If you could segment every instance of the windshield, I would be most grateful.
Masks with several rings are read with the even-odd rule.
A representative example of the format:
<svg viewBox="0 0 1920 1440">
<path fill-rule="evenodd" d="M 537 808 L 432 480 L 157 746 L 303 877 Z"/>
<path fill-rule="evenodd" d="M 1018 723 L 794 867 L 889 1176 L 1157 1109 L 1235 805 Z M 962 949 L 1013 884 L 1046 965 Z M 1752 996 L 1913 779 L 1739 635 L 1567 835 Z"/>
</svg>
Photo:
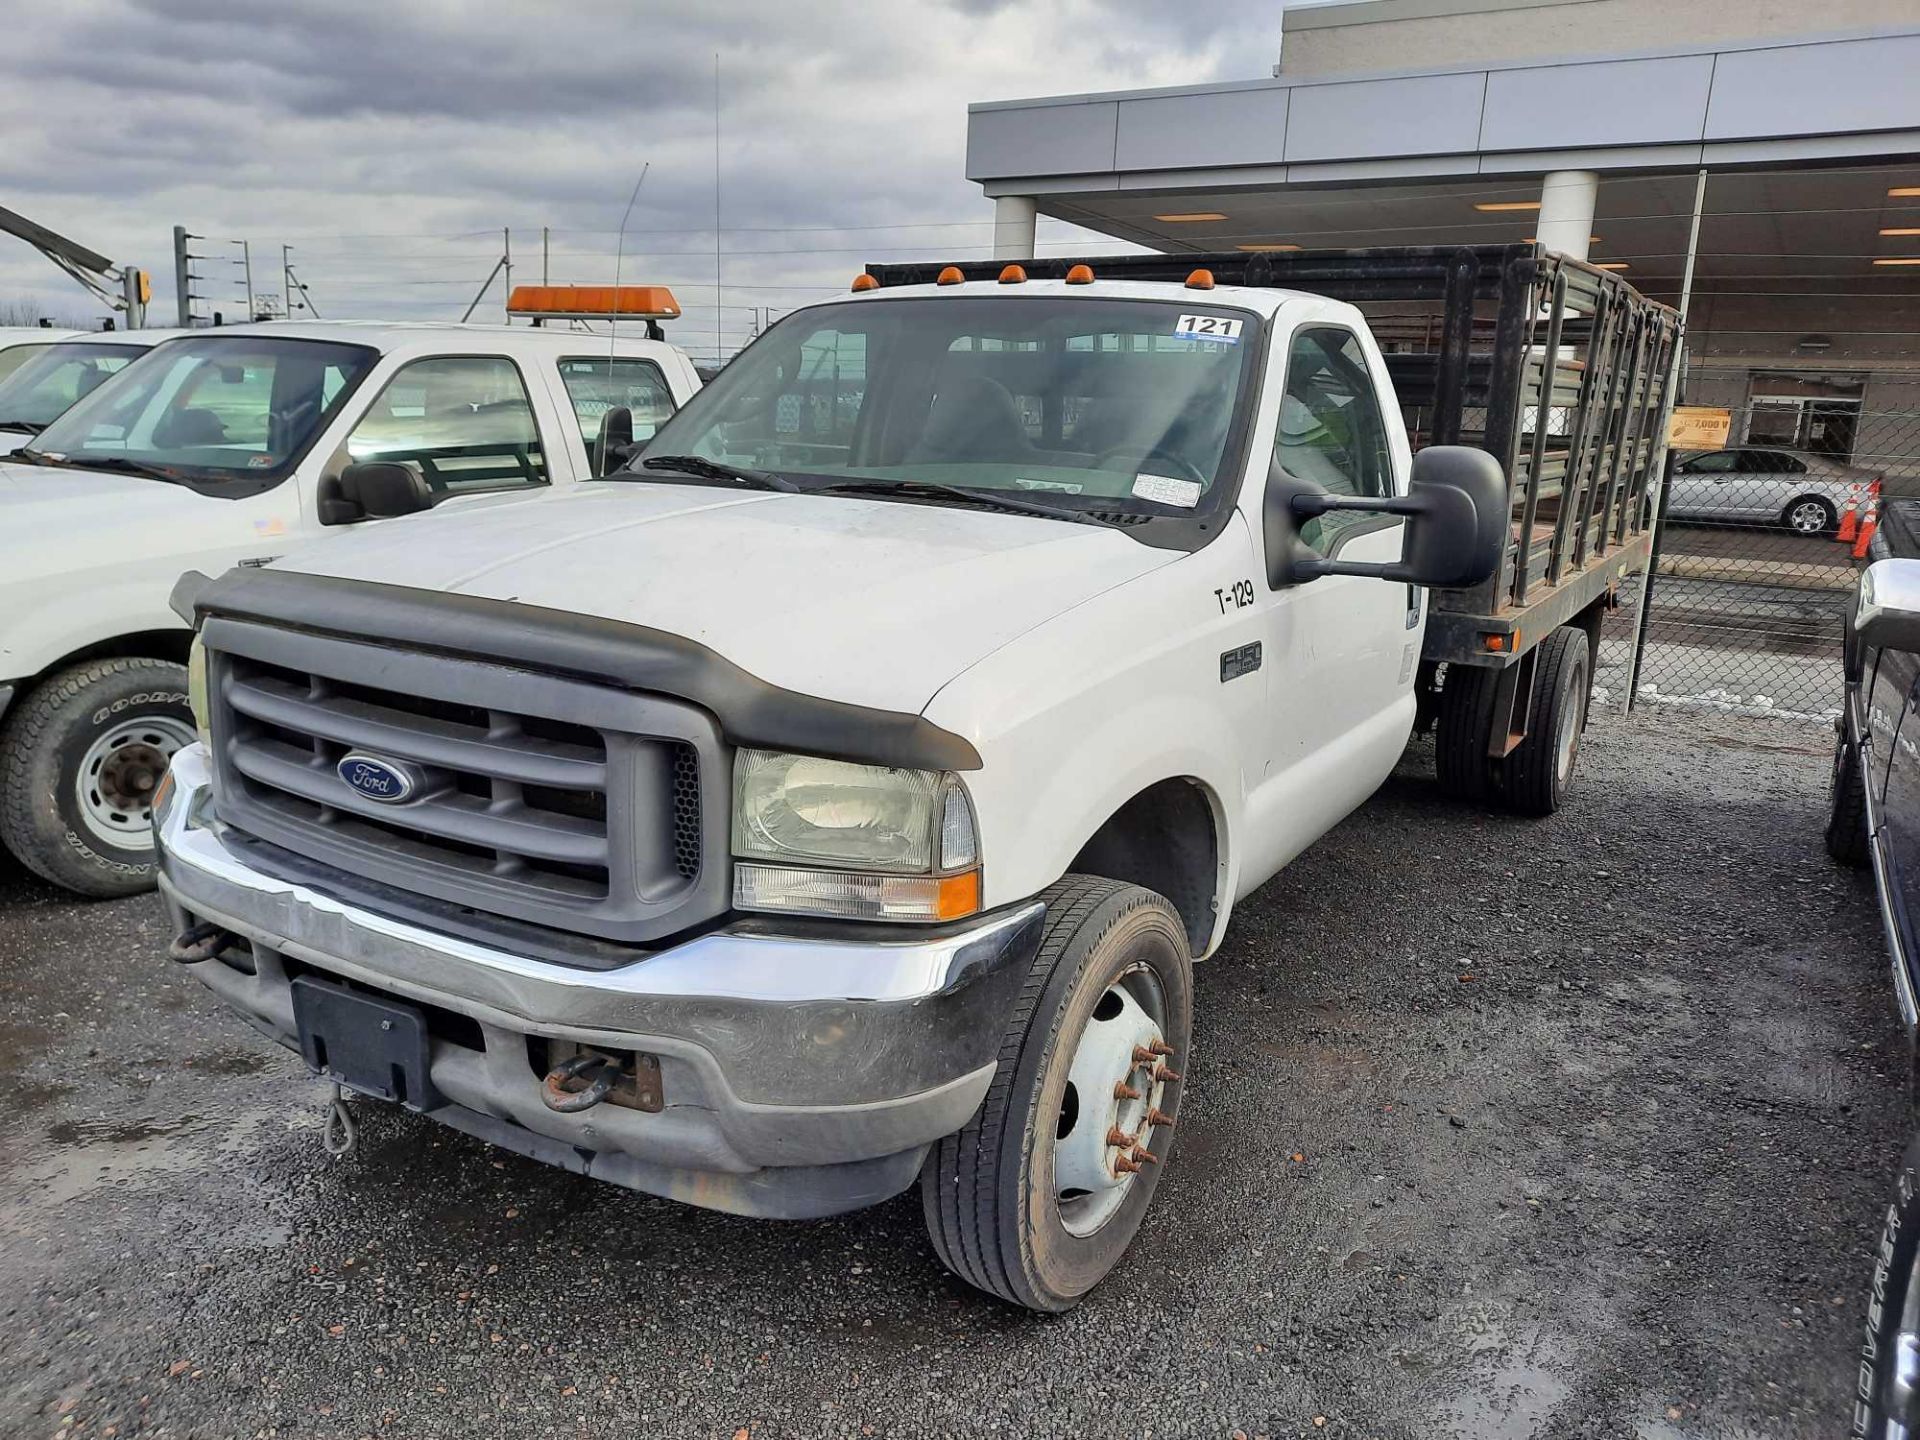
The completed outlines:
<svg viewBox="0 0 1920 1440">
<path fill-rule="evenodd" d="M 37 432 L 145 351 L 146 347 L 76 341 L 35 347 L 28 352 L 28 359 L 0 382 L 0 429 Z"/>
<path fill-rule="evenodd" d="M 30 342 L 0 348 L 0 381 L 4 381 L 14 373 L 19 367 L 42 352 L 50 342 Z"/>
<path fill-rule="evenodd" d="M 199 488 L 245 494 L 265 488 L 295 466 L 341 399 L 377 360 L 377 352 L 364 346 L 254 335 L 186 338 L 160 344 L 48 425 L 24 454 L 31 458 L 74 465 L 151 469 Z"/>
<path fill-rule="evenodd" d="M 788 477 L 813 488 L 837 481 L 882 487 L 916 482 L 1025 494 L 1052 504 L 1091 510 L 1189 516 L 1225 477 L 1238 435 L 1259 323 L 1256 315 L 1195 301 L 1182 303 L 1049 295 L 952 296 L 834 304 L 796 312 L 752 345 L 660 428 L 635 463 L 681 455 Z"/>
</svg>

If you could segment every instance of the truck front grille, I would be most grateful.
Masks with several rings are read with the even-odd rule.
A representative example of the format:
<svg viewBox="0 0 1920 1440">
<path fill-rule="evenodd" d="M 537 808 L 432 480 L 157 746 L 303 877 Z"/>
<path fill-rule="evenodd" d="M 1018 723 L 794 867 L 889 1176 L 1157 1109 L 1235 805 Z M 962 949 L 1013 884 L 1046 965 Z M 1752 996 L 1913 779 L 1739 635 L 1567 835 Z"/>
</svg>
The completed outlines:
<svg viewBox="0 0 1920 1440">
<path fill-rule="evenodd" d="M 360 643 L 228 623 L 209 642 L 218 810 L 226 822 L 303 856 L 366 878 L 500 915 L 613 939 L 643 942 L 719 913 L 724 906 L 723 865 L 708 853 L 710 840 L 724 843 L 724 821 L 704 812 L 721 786 L 703 785 L 703 769 L 723 765 L 718 737 L 703 712 L 664 697 L 631 694 L 486 663 L 386 650 Z M 339 773 L 351 755 L 405 771 L 418 787 L 401 802 L 370 798 Z"/>
</svg>

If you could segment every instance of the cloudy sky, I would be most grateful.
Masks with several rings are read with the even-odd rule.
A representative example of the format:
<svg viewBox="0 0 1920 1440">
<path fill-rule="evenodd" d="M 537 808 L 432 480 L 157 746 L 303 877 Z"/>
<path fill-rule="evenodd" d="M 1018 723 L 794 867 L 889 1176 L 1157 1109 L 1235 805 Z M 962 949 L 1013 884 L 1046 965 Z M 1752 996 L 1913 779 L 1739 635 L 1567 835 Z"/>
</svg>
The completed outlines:
<svg viewBox="0 0 1920 1440">
<path fill-rule="evenodd" d="M 97 250 L 155 272 L 157 324 L 172 318 L 171 226 L 196 233 L 198 291 L 233 317 L 243 308 L 237 239 L 251 242 L 255 291 L 280 292 L 283 243 L 321 315 L 458 318 L 511 236 L 518 280 L 538 280 L 542 226 L 550 227 L 554 281 L 610 281 L 620 243 L 624 278 L 673 284 L 688 314 L 676 338 L 702 355 L 714 349 L 714 55 L 720 64 L 721 346 L 735 349 L 761 306 L 787 307 L 842 284 L 863 259 L 985 253 L 992 207 L 962 175 L 968 101 L 1267 75 L 1279 50 L 1279 0 L 431 0 L 34 0 L 9 14 L 0 112 L 0 202 Z M 95 313 L 89 298 L 25 245 L 0 236 L 0 308 L 24 302 L 66 317 Z M 650 166 L 622 243 L 620 219 L 641 166 Z M 499 282 L 475 318 L 501 318 Z M 1043 221 L 1042 241 L 1073 233 Z"/>
</svg>

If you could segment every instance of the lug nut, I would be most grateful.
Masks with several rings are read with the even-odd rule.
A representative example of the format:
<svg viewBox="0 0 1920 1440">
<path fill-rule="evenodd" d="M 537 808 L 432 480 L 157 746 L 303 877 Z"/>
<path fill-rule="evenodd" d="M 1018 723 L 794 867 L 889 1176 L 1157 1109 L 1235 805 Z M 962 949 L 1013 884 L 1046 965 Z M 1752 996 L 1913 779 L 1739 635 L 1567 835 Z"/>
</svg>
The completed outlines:
<svg viewBox="0 0 1920 1440">
<path fill-rule="evenodd" d="M 1142 1168 L 1127 1155 L 1123 1153 L 1115 1157 L 1114 1168 L 1117 1173 L 1136 1173 Z"/>
<path fill-rule="evenodd" d="M 1156 1039 L 1149 1042 L 1147 1049 L 1156 1056 L 1165 1056 L 1174 1053 L 1172 1047 L 1166 1044 L 1163 1040 Z"/>
<path fill-rule="evenodd" d="M 1177 1082 L 1183 1079 L 1182 1074 L 1168 1067 L 1163 1063 L 1156 1065 L 1152 1073 L 1152 1078 L 1157 1082 Z"/>
<path fill-rule="evenodd" d="M 1156 1052 L 1143 1045 L 1135 1046 L 1132 1052 L 1132 1057 L 1136 1064 L 1145 1066 L 1155 1064 L 1157 1057 Z"/>
<path fill-rule="evenodd" d="M 1137 1163 L 1159 1164 L 1159 1158 L 1143 1146 L 1137 1146 L 1131 1151 L 1130 1158 Z"/>
<path fill-rule="evenodd" d="M 1129 1085 L 1124 1081 L 1116 1083 L 1113 1093 L 1114 1098 L 1119 1101 L 1129 1101 L 1143 1098 L 1143 1092 Z"/>
<path fill-rule="evenodd" d="M 1125 1149 L 1135 1146 L 1138 1142 L 1138 1135 L 1122 1131 L 1118 1126 L 1114 1125 L 1109 1130 L 1106 1137 L 1106 1143 L 1110 1146 Z"/>
<path fill-rule="evenodd" d="M 1175 1118 L 1155 1107 L 1150 1107 L 1144 1122 L 1151 1127 L 1172 1128 L 1175 1124 Z"/>
</svg>

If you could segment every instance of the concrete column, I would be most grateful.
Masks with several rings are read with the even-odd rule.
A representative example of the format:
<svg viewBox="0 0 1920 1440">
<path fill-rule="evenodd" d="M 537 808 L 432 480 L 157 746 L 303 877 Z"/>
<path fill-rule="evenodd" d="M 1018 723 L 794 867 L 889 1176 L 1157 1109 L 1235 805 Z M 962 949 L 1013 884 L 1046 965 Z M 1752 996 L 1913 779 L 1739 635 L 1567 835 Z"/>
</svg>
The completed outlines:
<svg viewBox="0 0 1920 1440">
<path fill-rule="evenodd" d="M 1551 172 L 1544 179 L 1536 235 L 1542 245 L 1578 260 L 1587 260 L 1597 197 L 1598 176 L 1595 172 L 1568 170 Z"/>
<path fill-rule="evenodd" d="M 1036 203 L 1033 198 L 1024 196 L 1001 196 L 996 198 L 995 206 L 993 258 L 997 260 L 1029 260 L 1034 258 L 1036 211 Z"/>
</svg>

